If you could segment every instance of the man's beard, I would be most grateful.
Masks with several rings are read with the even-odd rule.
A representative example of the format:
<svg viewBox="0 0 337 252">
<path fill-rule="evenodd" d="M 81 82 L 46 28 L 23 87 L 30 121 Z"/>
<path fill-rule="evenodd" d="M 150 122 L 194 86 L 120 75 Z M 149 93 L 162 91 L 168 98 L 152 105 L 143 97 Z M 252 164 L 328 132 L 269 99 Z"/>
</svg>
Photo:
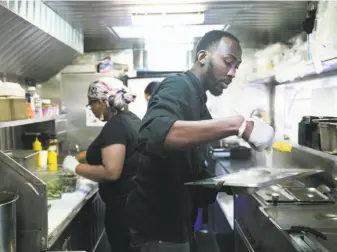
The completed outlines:
<svg viewBox="0 0 337 252">
<path fill-rule="evenodd" d="M 206 82 L 206 86 L 210 93 L 214 96 L 218 96 L 222 95 L 223 91 L 223 88 L 219 85 L 218 84 L 214 72 L 214 66 L 212 62 L 210 62 L 206 73 L 206 79 L 205 77 Z"/>
</svg>

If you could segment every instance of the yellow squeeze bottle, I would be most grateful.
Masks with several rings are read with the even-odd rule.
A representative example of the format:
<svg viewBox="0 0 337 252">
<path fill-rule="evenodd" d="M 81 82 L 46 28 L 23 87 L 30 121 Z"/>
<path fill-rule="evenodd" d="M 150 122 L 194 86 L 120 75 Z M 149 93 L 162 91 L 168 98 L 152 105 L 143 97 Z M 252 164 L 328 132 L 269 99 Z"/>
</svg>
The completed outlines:
<svg viewBox="0 0 337 252">
<path fill-rule="evenodd" d="M 40 141 L 39 141 L 37 137 L 36 137 L 35 141 L 33 143 L 33 150 L 36 151 L 41 151 L 42 149 L 42 145 Z"/>
<path fill-rule="evenodd" d="M 58 169 L 58 164 L 57 153 L 53 150 L 48 150 L 48 170 L 51 171 L 57 171 Z"/>
<path fill-rule="evenodd" d="M 43 164 L 42 163 L 42 159 L 41 152 L 40 152 L 42 149 L 42 143 L 38 140 L 37 136 L 35 140 L 33 143 L 33 150 L 39 152 L 38 154 L 38 158 L 37 163 L 38 168 L 42 168 Z"/>
<path fill-rule="evenodd" d="M 51 171 L 57 171 L 58 169 L 58 158 L 56 142 L 53 140 L 51 140 L 50 143 L 48 150 L 48 170 Z"/>
</svg>

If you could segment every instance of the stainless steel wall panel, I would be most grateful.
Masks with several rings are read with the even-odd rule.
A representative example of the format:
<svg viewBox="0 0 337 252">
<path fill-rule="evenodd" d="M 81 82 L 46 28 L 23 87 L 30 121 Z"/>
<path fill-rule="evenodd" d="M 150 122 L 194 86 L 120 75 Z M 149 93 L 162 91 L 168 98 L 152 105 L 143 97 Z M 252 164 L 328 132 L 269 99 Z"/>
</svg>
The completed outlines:
<svg viewBox="0 0 337 252">
<path fill-rule="evenodd" d="M 65 108 L 67 112 L 67 132 L 65 138 L 66 142 L 79 145 L 80 149 L 86 149 L 91 143 L 98 135 L 102 127 L 86 127 L 86 106 L 88 102 L 87 97 L 87 91 L 90 83 L 102 77 L 110 75 L 98 74 L 89 74 L 81 73 L 79 74 L 62 74 L 61 89 L 61 98 L 62 104 Z"/>
<path fill-rule="evenodd" d="M 71 25 L 58 15 L 41 1 L 39 0 L 8 0 L 6 1 L 2 1 L 1 4 L 8 9 L 41 30 L 72 48 L 78 52 L 83 54 L 83 33 L 79 30 L 72 27 Z"/>
</svg>

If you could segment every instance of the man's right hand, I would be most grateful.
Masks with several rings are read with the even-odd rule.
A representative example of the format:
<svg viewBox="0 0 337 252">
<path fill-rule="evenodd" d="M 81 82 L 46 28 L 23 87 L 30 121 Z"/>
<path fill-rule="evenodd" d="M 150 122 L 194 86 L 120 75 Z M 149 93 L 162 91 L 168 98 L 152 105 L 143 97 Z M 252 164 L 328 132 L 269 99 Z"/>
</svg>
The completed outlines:
<svg viewBox="0 0 337 252">
<path fill-rule="evenodd" d="M 246 123 L 246 128 L 242 136 L 244 140 L 246 140 L 252 147 L 258 151 L 262 151 L 271 148 L 273 143 L 275 132 L 273 128 L 268 124 L 259 120 L 247 120 Z"/>
</svg>

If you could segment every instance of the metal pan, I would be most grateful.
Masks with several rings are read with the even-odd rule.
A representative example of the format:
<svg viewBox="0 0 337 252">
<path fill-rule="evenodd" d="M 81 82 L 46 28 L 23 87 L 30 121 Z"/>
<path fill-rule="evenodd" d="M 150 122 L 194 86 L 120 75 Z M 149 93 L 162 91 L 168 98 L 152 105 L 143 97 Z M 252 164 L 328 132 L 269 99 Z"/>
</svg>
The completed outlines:
<svg viewBox="0 0 337 252">
<path fill-rule="evenodd" d="M 225 187 L 230 187 L 237 190 L 247 193 L 254 193 L 259 188 L 273 185 L 278 184 L 283 182 L 292 181 L 301 177 L 307 176 L 315 174 L 322 172 L 322 170 L 310 169 L 286 168 L 255 168 L 253 169 L 240 171 L 238 172 L 207 179 L 201 180 L 185 183 L 185 185 L 190 186 L 200 186 L 216 188 L 221 189 Z"/>
</svg>

